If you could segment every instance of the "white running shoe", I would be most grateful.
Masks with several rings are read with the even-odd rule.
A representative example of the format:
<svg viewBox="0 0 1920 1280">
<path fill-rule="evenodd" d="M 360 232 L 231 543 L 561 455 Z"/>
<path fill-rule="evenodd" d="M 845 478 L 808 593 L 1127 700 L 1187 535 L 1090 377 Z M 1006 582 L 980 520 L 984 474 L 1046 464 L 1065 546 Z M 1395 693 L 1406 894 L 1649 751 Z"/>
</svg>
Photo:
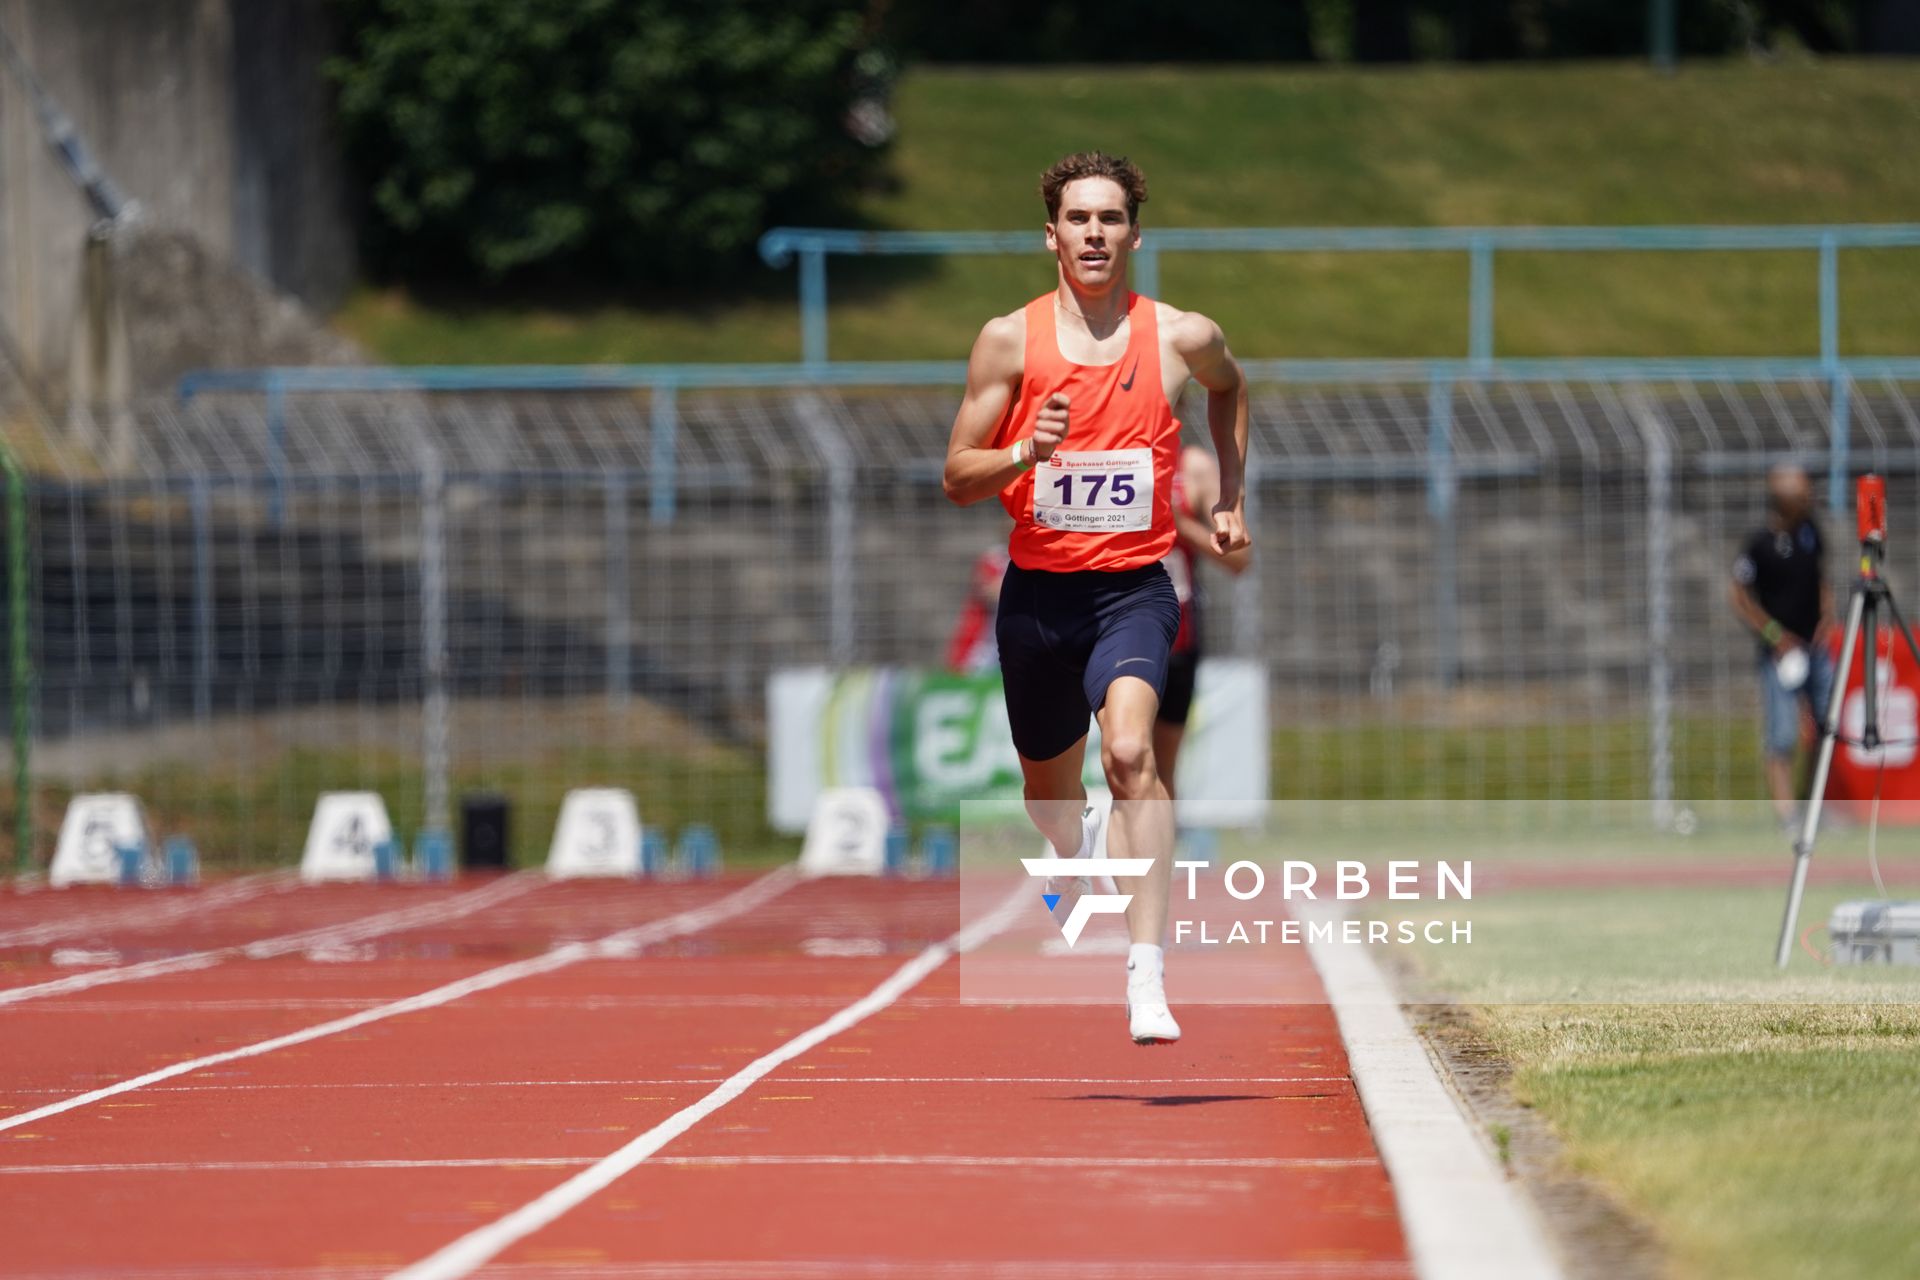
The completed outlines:
<svg viewBox="0 0 1920 1280">
<path fill-rule="evenodd" d="M 1092 894 L 1095 890 L 1092 876 L 1083 875 L 1072 877 L 1046 877 L 1044 891 L 1048 895 L 1059 895 L 1051 911 L 1056 921 L 1066 921 L 1080 897 Z M 1098 845 L 1104 820 L 1104 811 L 1090 803 L 1082 812 L 1083 839 L 1080 848 L 1069 854 L 1059 855 L 1050 842 L 1046 848 L 1056 856 L 1071 857 L 1081 856 L 1080 850 L 1085 850 L 1088 857 L 1098 856 Z M 1102 875 L 1103 892 L 1114 892 L 1110 877 Z"/>
<path fill-rule="evenodd" d="M 1127 997 L 1130 1033 L 1135 1043 L 1143 1045 L 1172 1043 L 1180 1038 L 1181 1030 L 1171 1013 L 1166 1000 L 1163 975 L 1135 972 L 1130 961 Z"/>
</svg>

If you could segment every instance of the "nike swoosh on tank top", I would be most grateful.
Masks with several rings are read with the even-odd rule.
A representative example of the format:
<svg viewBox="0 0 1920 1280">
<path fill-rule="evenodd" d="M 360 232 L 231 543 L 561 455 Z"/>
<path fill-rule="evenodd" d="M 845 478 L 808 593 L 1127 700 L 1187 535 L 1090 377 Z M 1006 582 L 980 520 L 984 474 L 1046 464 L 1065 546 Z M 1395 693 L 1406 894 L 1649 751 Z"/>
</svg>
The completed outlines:
<svg viewBox="0 0 1920 1280">
<path fill-rule="evenodd" d="M 1034 432 L 1041 407 L 1056 392 L 1070 397 L 1069 433 L 1054 458 L 1019 476 L 1001 493 L 1001 502 L 1016 523 L 1009 542 L 1011 559 L 1023 569 L 1059 572 L 1128 570 L 1156 563 L 1167 555 L 1177 541 L 1171 503 L 1181 427 L 1165 397 L 1154 300 L 1128 293 L 1129 343 L 1121 359 L 1111 365 L 1089 366 L 1070 362 L 1060 353 L 1055 320 L 1056 295 L 1052 291 L 1027 304 L 1023 377 L 1017 396 L 996 431 L 995 448 L 1006 449 Z"/>
</svg>

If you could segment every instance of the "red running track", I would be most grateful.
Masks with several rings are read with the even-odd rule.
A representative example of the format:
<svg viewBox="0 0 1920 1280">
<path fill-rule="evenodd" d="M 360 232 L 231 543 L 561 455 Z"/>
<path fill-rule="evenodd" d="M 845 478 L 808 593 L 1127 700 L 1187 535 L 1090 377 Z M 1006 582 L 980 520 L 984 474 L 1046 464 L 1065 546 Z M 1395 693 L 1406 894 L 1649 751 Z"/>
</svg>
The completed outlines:
<svg viewBox="0 0 1920 1280">
<path fill-rule="evenodd" d="M 1331 1012 L 1322 1005 L 1182 1007 L 1182 1042 L 1143 1050 L 1127 1041 L 1120 1005 L 961 1005 L 956 962 L 949 960 L 890 1005 L 779 1067 L 579 1207 L 507 1247 L 478 1274 L 741 1278 L 1051 1276 L 1385 1277 L 1411 1274 L 1389 1187 L 1351 1083 Z M 959 896 L 951 882 L 783 881 L 786 887 L 754 908 L 628 954 L 595 956 L 284 1048 L 217 1064 L 0 1130 L 0 1276 L 352 1277 L 385 1275 L 503 1217 L 701 1098 L 743 1067 L 860 999 L 958 924 Z M 118 1080 L 280 1036 L 724 899 L 746 884 L 544 884 L 470 914 L 337 949 L 249 959 L 0 1007 L 0 1123 Z M 174 950 L 195 951 L 385 912 L 476 887 L 453 890 L 366 886 L 276 891 L 210 907 L 172 925 Z M 150 918 L 113 925 L 114 903 L 93 897 L 87 948 L 145 955 L 168 945 Z M 45 948 L 0 944 L 9 984 L 54 978 Z M 0 893 L 0 930 L 28 916 Z"/>
</svg>

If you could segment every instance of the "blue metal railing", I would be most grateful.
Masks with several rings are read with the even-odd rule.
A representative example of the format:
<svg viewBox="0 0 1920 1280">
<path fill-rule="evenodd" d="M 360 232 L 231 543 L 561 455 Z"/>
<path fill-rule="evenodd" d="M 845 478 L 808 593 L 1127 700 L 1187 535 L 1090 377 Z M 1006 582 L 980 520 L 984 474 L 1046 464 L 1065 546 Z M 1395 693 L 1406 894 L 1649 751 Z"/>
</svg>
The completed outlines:
<svg viewBox="0 0 1920 1280">
<path fill-rule="evenodd" d="M 177 392 L 184 401 L 210 392 L 241 392 L 283 397 L 290 393 L 413 392 L 768 388 L 816 386 L 962 386 L 965 376 L 965 361 L 937 361 L 713 364 L 397 366 L 280 366 L 190 372 L 178 380 Z M 1770 381 L 1825 379 L 1839 372 L 1856 380 L 1920 380 L 1920 356 L 1903 357 L 1754 357 L 1608 358 L 1586 357 L 1510 358 L 1487 362 L 1458 358 L 1358 359 L 1246 359 L 1239 363 L 1254 382 L 1421 383 L 1435 377 L 1488 382 L 1592 381 L 1605 383 L 1715 380 Z"/>
<path fill-rule="evenodd" d="M 1839 250 L 1849 248 L 1920 247 L 1920 224 L 1879 225 L 1362 228 L 1149 228 L 1133 258 L 1133 284 L 1140 293 L 1158 295 L 1160 254 L 1171 252 L 1352 253 L 1465 252 L 1469 257 L 1468 360 L 1484 365 L 1495 361 L 1495 255 L 1501 251 L 1555 252 L 1808 251 L 1817 253 L 1820 358 L 1830 363 L 1839 358 Z M 1042 248 L 1038 232 L 953 231 L 938 232 L 776 228 L 764 234 L 758 247 L 764 261 L 777 269 L 798 258 L 802 361 L 815 366 L 829 361 L 826 256 L 1033 254 Z"/>
</svg>

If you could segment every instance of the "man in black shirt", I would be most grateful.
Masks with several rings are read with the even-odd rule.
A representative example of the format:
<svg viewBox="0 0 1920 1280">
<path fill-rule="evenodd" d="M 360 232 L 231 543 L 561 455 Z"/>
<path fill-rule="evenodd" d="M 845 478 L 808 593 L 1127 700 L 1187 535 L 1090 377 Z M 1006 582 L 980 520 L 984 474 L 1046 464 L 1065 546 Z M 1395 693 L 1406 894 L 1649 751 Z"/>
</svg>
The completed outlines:
<svg viewBox="0 0 1920 1280">
<path fill-rule="evenodd" d="M 1794 813 L 1792 766 L 1800 728 L 1797 700 L 1804 697 L 1818 726 L 1825 720 L 1835 667 L 1827 643 L 1833 623 L 1832 602 L 1822 570 L 1823 538 L 1812 516 L 1811 485 L 1800 467 L 1781 465 L 1770 470 L 1767 479 L 1767 525 L 1749 537 L 1733 567 L 1732 605 L 1737 616 L 1756 635 L 1764 715 L 1765 770 L 1775 810 L 1782 824 L 1791 824 Z"/>
</svg>

